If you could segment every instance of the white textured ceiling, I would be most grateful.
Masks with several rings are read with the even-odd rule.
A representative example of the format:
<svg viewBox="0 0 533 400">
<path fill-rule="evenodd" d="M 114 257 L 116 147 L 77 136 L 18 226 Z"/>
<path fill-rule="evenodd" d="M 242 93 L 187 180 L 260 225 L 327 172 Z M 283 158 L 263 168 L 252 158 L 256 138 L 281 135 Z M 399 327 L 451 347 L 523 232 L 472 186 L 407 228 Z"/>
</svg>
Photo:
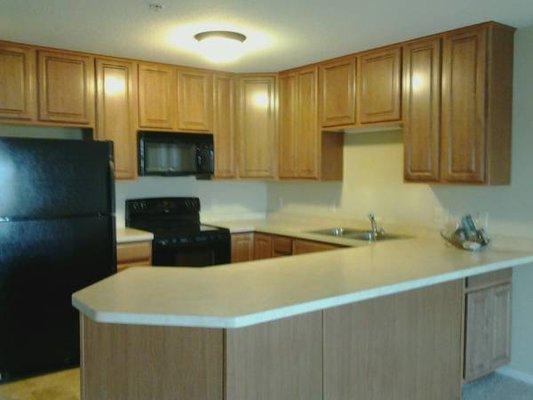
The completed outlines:
<svg viewBox="0 0 533 400">
<path fill-rule="evenodd" d="M 533 0 L 270 0 L 152 0 L 165 5 L 161 12 L 148 11 L 148 0 L 0 0 L 0 39 L 177 64 L 228 70 L 238 72 L 276 71 L 373 47 L 484 21 L 493 20 L 519 27 L 533 25 Z M 237 62 L 226 65 L 212 65 L 189 48 L 194 33 L 209 28 L 235 29 L 248 35 L 251 51 Z"/>
</svg>

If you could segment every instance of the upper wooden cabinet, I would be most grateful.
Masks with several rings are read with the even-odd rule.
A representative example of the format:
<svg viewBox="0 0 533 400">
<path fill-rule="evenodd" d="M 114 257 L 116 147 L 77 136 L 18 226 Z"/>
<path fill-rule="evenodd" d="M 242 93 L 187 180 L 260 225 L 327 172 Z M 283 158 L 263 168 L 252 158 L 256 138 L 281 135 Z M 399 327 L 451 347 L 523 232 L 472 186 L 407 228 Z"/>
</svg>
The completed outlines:
<svg viewBox="0 0 533 400">
<path fill-rule="evenodd" d="M 112 59 L 96 59 L 97 113 L 96 137 L 100 140 L 111 140 L 114 144 L 114 155 L 115 177 L 119 179 L 134 179 L 137 175 L 137 145 L 136 141 L 137 113 L 137 63 Z"/>
<path fill-rule="evenodd" d="M 397 121 L 401 119 L 401 47 L 393 48 L 369 52 L 358 56 L 358 107 L 359 113 L 358 122 L 362 124 L 387 122 L 392 121 Z"/>
<path fill-rule="evenodd" d="M 239 165 L 239 176 L 245 178 L 276 178 L 276 170 L 277 137 L 276 120 L 276 75 L 245 75 L 239 77 L 237 83 L 237 123 L 238 147 L 240 156 Z"/>
<path fill-rule="evenodd" d="M 439 180 L 440 128 L 440 93 L 441 71 L 440 67 L 441 39 L 437 37 L 405 44 L 403 54 L 403 80 L 404 156 L 404 177 L 406 181 L 415 181 L 434 182 Z"/>
<path fill-rule="evenodd" d="M 39 111 L 39 120 L 93 126 L 94 122 L 94 108 L 95 104 L 94 89 L 94 59 L 90 56 L 73 53 L 67 53 L 51 51 L 38 51 Z"/>
<path fill-rule="evenodd" d="M 280 73 L 279 80 L 279 178 L 294 178 L 297 176 L 296 167 L 296 144 L 298 132 L 298 76 L 296 72 Z"/>
<path fill-rule="evenodd" d="M 175 68 L 165 65 L 151 64 L 140 63 L 139 66 L 139 128 L 144 129 L 173 130 L 176 125 L 176 114 L 177 110 L 176 103 L 176 72 Z"/>
<path fill-rule="evenodd" d="M 236 174 L 235 149 L 236 142 L 235 138 L 234 107 L 234 79 L 232 75 L 215 73 L 213 77 L 213 129 L 215 153 L 215 177 L 220 178 L 234 178 Z"/>
<path fill-rule="evenodd" d="M 21 46 L 0 42 L 0 119 L 30 120 L 35 119 L 36 115 L 35 80 L 35 50 L 29 47 Z"/>
<path fill-rule="evenodd" d="M 348 57 L 342 59 L 320 64 L 320 127 L 336 127 L 355 124 L 356 112 L 355 80 L 356 70 L 356 57 Z"/>
<path fill-rule="evenodd" d="M 177 126 L 178 130 L 187 131 L 198 131 L 211 132 L 212 108 L 212 73 L 194 70 L 178 69 L 177 88 L 178 109 L 177 118 L 178 122 Z"/>
<path fill-rule="evenodd" d="M 318 68 L 313 66 L 300 69 L 280 74 L 279 81 L 280 92 L 279 97 L 280 106 L 279 115 L 279 177 L 283 179 L 311 179 L 338 180 L 342 179 L 342 136 L 336 133 L 322 133 L 319 128 L 318 117 Z"/>
<path fill-rule="evenodd" d="M 499 24 L 489 23 L 479 27 L 450 32 L 444 35 L 443 44 L 441 159 L 442 181 L 454 183 L 505 184 L 510 183 L 512 93 L 513 59 L 513 43 L 514 29 Z"/>
</svg>

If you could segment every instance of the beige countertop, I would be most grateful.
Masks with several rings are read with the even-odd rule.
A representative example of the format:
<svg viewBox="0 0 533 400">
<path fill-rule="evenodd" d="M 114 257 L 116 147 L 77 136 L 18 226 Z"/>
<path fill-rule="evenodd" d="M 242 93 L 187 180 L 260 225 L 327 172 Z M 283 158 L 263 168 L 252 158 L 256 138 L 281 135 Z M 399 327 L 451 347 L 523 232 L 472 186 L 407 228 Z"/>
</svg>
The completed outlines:
<svg viewBox="0 0 533 400">
<path fill-rule="evenodd" d="M 130 228 L 116 228 L 116 240 L 117 244 L 122 244 L 127 243 L 147 241 L 152 241 L 154 237 L 153 233 L 148 232 Z"/>
<path fill-rule="evenodd" d="M 442 283 L 484 273 L 533 263 L 533 240 L 517 238 L 495 238 L 489 248 L 475 254 L 454 248 L 435 235 L 434 237 L 404 239 L 385 241 L 332 251 L 204 268 L 131 268 L 73 294 L 73 305 L 92 320 L 106 323 L 223 328 L 237 328 L 374 298 Z M 239 223 L 239 225 L 264 231 L 255 224 Z M 283 234 L 285 228 L 276 229 L 270 224 L 274 233 Z"/>
</svg>

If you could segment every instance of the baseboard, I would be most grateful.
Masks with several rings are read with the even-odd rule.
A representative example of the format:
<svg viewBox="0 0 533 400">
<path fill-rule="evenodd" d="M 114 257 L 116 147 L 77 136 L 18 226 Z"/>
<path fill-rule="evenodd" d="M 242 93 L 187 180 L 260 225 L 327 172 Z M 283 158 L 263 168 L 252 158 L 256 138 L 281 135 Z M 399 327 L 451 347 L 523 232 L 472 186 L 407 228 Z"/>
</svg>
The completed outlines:
<svg viewBox="0 0 533 400">
<path fill-rule="evenodd" d="M 532 375 L 519 371 L 508 366 L 507 366 L 500 368 L 496 371 L 501 374 L 520 381 L 524 382 L 528 384 L 533 385 L 533 375 Z"/>
</svg>

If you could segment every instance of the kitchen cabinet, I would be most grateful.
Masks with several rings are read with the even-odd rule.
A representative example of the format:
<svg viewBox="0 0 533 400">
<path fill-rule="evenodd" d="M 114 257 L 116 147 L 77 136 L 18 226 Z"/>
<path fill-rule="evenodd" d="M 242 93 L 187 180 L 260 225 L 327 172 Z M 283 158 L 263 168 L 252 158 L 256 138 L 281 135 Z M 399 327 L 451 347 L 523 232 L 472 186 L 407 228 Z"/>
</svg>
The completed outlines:
<svg viewBox="0 0 533 400">
<path fill-rule="evenodd" d="M 39 110 L 39 121 L 94 126 L 95 117 L 94 108 L 95 104 L 94 81 L 94 60 L 92 56 L 74 53 L 38 50 L 38 74 L 39 92 L 38 96 Z"/>
<path fill-rule="evenodd" d="M 128 268 L 135 266 L 150 266 L 152 261 L 152 242 L 150 241 L 144 242 L 122 243 L 117 245 L 117 272 L 120 272 Z"/>
<path fill-rule="evenodd" d="M 322 133 L 318 124 L 318 67 L 306 67 L 280 74 L 279 80 L 280 96 L 279 127 L 279 177 L 283 179 L 307 179 L 338 180 L 342 179 L 343 138 L 340 134 L 333 132 Z"/>
<path fill-rule="evenodd" d="M 340 246 L 317 242 L 312 241 L 295 239 L 293 241 L 293 245 L 292 254 L 295 255 L 319 252 L 332 250 L 339 249 Z"/>
<path fill-rule="evenodd" d="M 32 120 L 36 119 L 36 103 L 35 82 L 36 54 L 35 50 L 30 47 L 0 42 L 0 119 L 12 120 Z"/>
<path fill-rule="evenodd" d="M 267 234 L 255 233 L 254 236 L 254 259 L 256 260 L 263 259 L 267 259 L 272 257 L 272 236 Z"/>
<path fill-rule="evenodd" d="M 279 80 L 279 173 L 279 178 L 294 178 L 297 176 L 296 167 L 296 142 L 298 139 L 298 76 L 296 72 L 280 73 Z"/>
<path fill-rule="evenodd" d="M 236 177 L 235 147 L 236 146 L 234 112 L 234 79 L 233 75 L 216 73 L 213 77 L 213 130 L 215 154 L 215 178 L 232 178 Z"/>
<path fill-rule="evenodd" d="M 356 58 L 352 56 L 323 63 L 319 65 L 320 81 L 320 126 L 324 128 L 329 127 L 337 127 L 347 125 L 352 125 L 356 123 L 356 93 L 355 89 L 356 81 Z"/>
<path fill-rule="evenodd" d="M 177 127 L 179 131 L 191 131 L 210 132 L 212 123 L 212 92 L 213 78 L 212 73 L 203 71 L 184 69 L 178 69 L 177 76 L 177 103 L 178 107 L 177 118 L 178 122 Z"/>
<path fill-rule="evenodd" d="M 278 236 L 273 236 L 272 241 L 272 257 L 279 257 L 288 256 L 292 255 L 292 247 L 293 239 L 288 237 Z"/>
<path fill-rule="evenodd" d="M 237 81 L 237 129 L 239 160 L 239 178 L 255 178 L 272 179 L 276 177 L 277 136 L 276 117 L 276 75 L 269 74 L 265 75 L 248 75 L 240 76 Z"/>
<path fill-rule="evenodd" d="M 142 129 L 167 130 L 174 130 L 176 123 L 176 114 L 177 110 L 176 103 L 176 75 L 175 68 L 170 66 L 164 65 L 140 63 L 138 72 L 139 88 L 139 127 Z"/>
<path fill-rule="evenodd" d="M 441 47 L 441 38 L 437 37 L 413 42 L 404 45 L 403 54 L 403 93 L 404 177 L 405 181 L 422 182 L 435 182 L 439 180 L 440 140 L 440 95 L 441 73 L 440 63 Z"/>
<path fill-rule="evenodd" d="M 441 181 L 452 183 L 491 184 L 509 184 L 510 180 L 512 93 L 513 59 L 513 28 L 494 23 L 445 33 L 443 39 L 442 74 Z"/>
<path fill-rule="evenodd" d="M 137 116 L 137 64 L 133 62 L 103 58 L 97 58 L 96 63 L 96 86 L 97 114 L 96 137 L 100 140 L 111 140 L 114 145 L 114 155 L 115 177 L 119 179 L 135 179 L 137 175 L 137 143 L 136 138 Z"/>
<path fill-rule="evenodd" d="M 237 234 L 231 234 L 231 262 L 233 263 L 251 261 L 254 259 L 254 237 L 253 233 L 241 233 Z"/>
<path fill-rule="evenodd" d="M 380 123 L 401 120 L 401 46 L 386 49 L 368 52 L 358 56 L 358 71 L 357 75 L 358 81 L 358 120 L 359 124 Z"/>
<path fill-rule="evenodd" d="M 512 279 L 511 270 L 500 271 L 500 272 L 483 275 L 467 283 L 466 291 L 465 310 L 466 315 L 465 324 L 464 379 L 468 382 L 489 374 L 498 368 L 510 362 L 511 301 Z"/>
</svg>

